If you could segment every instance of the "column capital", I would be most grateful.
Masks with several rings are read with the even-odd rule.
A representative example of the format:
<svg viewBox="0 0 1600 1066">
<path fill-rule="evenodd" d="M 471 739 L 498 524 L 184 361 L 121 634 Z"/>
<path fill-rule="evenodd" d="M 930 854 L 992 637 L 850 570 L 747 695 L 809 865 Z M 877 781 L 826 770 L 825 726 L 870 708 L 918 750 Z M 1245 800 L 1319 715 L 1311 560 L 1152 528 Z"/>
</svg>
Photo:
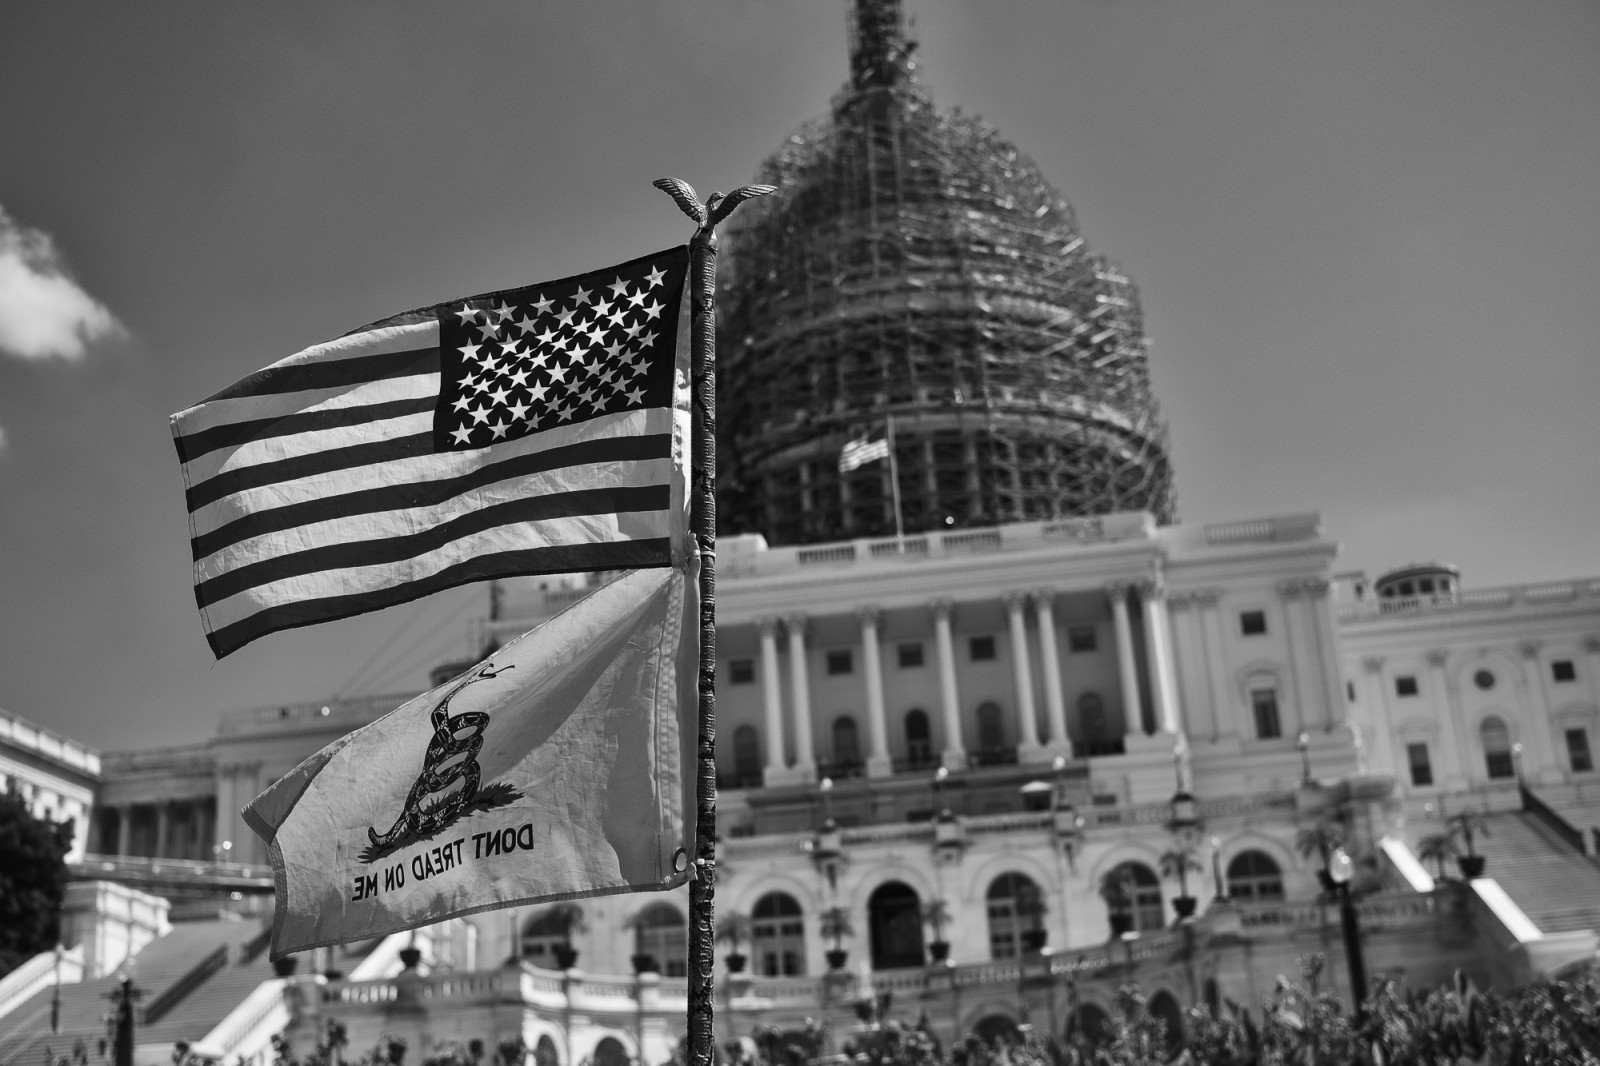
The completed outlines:
<svg viewBox="0 0 1600 1066">
<path fill-rule="evenodd" d="M 1277 582 L 1276 589 L 1282 599 L 1289 600 L 1299 599 L 1306 591 L 1306 583 L 1300 579 L 1288 579 Z"/>
<path fill-rule="evenodd" d="M 1365 670 L 1369 673 L 1376 674 L 1381 672 L 1386 660 L 1384 656 L 1369 656 L 1364 658 L 1362 662 Z"/>
<path fill-rule="evenodd" d="M 1030 595 L 1036 609 L 1042 613 L 1051 611 L 1053 607 L 1053 602 L 1057 591 L 1052 588 L 1039 588 L 1031 591 Z"/>
<path fill-rule="evenodd" d="M 1008 611 L 1019 612 L 1025 608 L 1029 595 L 1024 591 L 1016 590 L 1009 590 L 1001 594 L 1001 598 Z"/>
<path fill-rule="evenodd" d="M 1435 649 L 1427 652 L 1425 657 L 1428 664 L 1432 667 L 1440 669 L 1442 671 L 1445 667 L 1449 658 L 1449 651 L 1442 649 Z"/>
<path fill-rule="evenodd" d="M 1212 588 L 1196 590 L 1190 594 L 1193 601 L 1198 608 L 1215 608 L 1221 599 L 1221 590 Z"/>
<path fill-rule="evenodd" d="M 876 628 L 880 623 L 882 616 L 881 608 L 874 604 L 856 606 L 855 615 L 863 628 L 869 627 Z"/>
<path fill-rule="evenodd" d="M 780 625 L 780 620 L 774 616 L 761 616 L 754 619 L 753 623 L 760 636 L 765 637 L 771 636 L 775 637 Z"/>
<path fill-rule="evenodd" d="M 1132 582 L 1120 580 L 1106 582 L 1103 589 L 1110 600 L 1125 603 L 1132 586 Z"/>
<path fill-rule="evenodd" d="M 1531 660 L 1537 658 L 1542 647 L 1542 642 L 1538 640 L 1525 640 L 1519 644 L 1518 649 L 1523 658 Z"/>
<path fill-rule="evenodd" d="M 1329 592 L 1330 584 L 1327 580 L 1320 579 L 1309 579 L 1302 582 L 1302 587 L 1305 593 L 1313 600 L 1318 600 L 1326 598 Z"/>
<path fill-rule="evenodd" d="M 796 613 L 785 616 L 784 623 L 786 630 L 792 635 L 805 635 L 808 625 L 808 615 Z"/>
<path fill-rule="evenodd" d="M 1184 611 L 1195 603 L 1195 594 L 1186 592 L 1168 594 L 1167 601 L 1169 610 L 1176 611 Z"/>
<path fill-rule="evenodd" d="M 940 598 L 929 601 L 928 608 L 936 620 L 949 621 L 953 614 L 955 604 L 949 599 Z"/>
<path fill-rule="evenodd" d="M 1157 579 L 1151 578 L 1146 578 L 1134 583 L 1142 599 L 1148 602 L 1166 599 L 1167 593 L 1165 585 Z"/>
</svg>

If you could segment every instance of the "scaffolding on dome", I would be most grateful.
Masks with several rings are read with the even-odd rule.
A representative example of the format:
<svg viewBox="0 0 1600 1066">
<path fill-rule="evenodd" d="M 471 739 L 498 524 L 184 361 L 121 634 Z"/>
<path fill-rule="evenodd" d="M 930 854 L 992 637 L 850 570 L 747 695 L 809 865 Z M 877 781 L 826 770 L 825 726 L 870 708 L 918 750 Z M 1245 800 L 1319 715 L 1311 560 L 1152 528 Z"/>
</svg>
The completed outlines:
<svg viewBox="0 0 1600 1066">
<path fill-rule="evenodd" d="M 889 535 L 895 527 L 887 462 L 840 473 L 836 460 L 845 441 L 878 430 L 891 413 L 906 531 L 1068 518 L 1143 509 L 1170 523 L 1176 514 L 1165 428 L 1151 390 L 1137 289 L 1115 264 L 1087 250 L 1070 206 L 1016 148 L 975 118 L 937 112 L 916 75 L 897 0 L 858 0 L 851 28 L 851 79 L 829 115 L 793 134 L 763 166 L 758 180 L 778 186 L 780 195 L 750 204 L 729 228 L 729 253 L 721 276 L 719 360 L 720 518 L 725 533 L 760 531 L 774 544 Z"/>
</svg>

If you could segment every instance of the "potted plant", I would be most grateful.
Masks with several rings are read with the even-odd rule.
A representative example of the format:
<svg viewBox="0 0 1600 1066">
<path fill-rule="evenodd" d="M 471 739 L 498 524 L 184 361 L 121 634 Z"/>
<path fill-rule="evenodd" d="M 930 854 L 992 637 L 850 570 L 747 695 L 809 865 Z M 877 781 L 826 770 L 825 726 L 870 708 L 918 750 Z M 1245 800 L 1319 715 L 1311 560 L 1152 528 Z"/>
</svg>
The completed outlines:
<svg viewBox="0 0 1600 1066">
<path fill-rule="evenodd" d="M 1110 928 L 1113 937 L 1119 937 L 1131 931 L 1133 926 L 1134 887 L 1132 878 L 1126 868 L 1120 866 L 1109 871 L 1101 878 L 1098 888 L 1099 894 L 1108 907 Z"/>
<path fill-rule="evenodd" d="M 1476 812 L 1464 811 L 1448 817 L 1447 824 L 1450 835 L 1460 837 L 1466 848 L 1466 854 L 1457 856 L 1458 865 L 1464 878 L 1471 880 L 1482 875 L 1485 864 L 1484 857 L 1477 855 L 1474 847 L 1476 835 L 1490 836 L 1486 821 Z"/>
<path fill-rule="evenodd" d="M 752 931 L 752 921 L 748 914 L 736 911 L 729 911 L 718 920 L 715 935 L 716 942 L 729 944 L 731 949 L 725 958 L 729 974 L 734 974 L 742 972 L 747 962 L 747 956 L 740 951 L 741 945 L 751 938 Z"/>
<path fill-rule="evenodd" d="M 1043 924 L 1043 917 L 1049 911 L 1041 890 L 1030 881 L 1019 887 L 1016 900 L 1016 910 L 1019 916 L 1028 919 L 1028 926 L 1022 930 L 1021 938 L 1024 949 L 1031 952 L 1039 952 L 1045 945 L 1047 938 L 1047 932 Z"/>
<path fill-rule="evenodd" d="M 855 935 L 849 910 L 834 905 L 819 915 L 821 936 L 833 942 L 833 948 L 824 954 L 830 968 L 834 970 L 842 970 L 847 962 L 848 954 L 842 947 L 842 939 Z"/>
<path fill-rule="evenodd" d="M 1424 863 L 1433 862 L 1436 867 L 1438 880 L 1446 880 L 1445 863 L 1460 858 L 1453 833 L 1443 832 L 1426 835 L 1418 842 L 1417 858 Z"/>
<path fill-rule="evenodd" d="M 574 968 L 578 957 L 578 951 L 573 947 L 572 940 L 573 934 L 586 932 L 588 927 L 582 906 L 572 902 L 562 902 L 554 905 L 550 912 L 554 928 L 560 931 L 563 937 L 562 943 L 555 945 L 553 950 L 558 968 L 564 970 Z"/>
<path fill-rule="evenodd" d="M 298 958 L 293 955 L 286 955 L 272 961 L 272 967 L 275 975 L 282 978 L 287 978 L 293 975 L 297 969 Z"/>
<path fill-rule="evenodd" d="M 924 924 L 931 927 L 934 938 L 928 945 L 929 954 L 936 963 L 943 963 L 949 956 L 950 944 L 943 938 L 943 924 L 951 919 L 948 908 L 944 900 L 936 898 L 923 903 L 921 909 L 921 917 Z"/>
<path fill-rule="evenodd" d="M 1324 891 L 1332 892 L 1335 886 L 1328 868 L 1333 853 L 1344 846 L 1346 838 L 1345 828 L 1341 822 L 1334 818 L 1322 818 L 1311 825 L 1301 828 L 1296 835 L 1296 847 L 1303 858 L 1319 857 L 1321 862 L 1318 877 Z"/>
<path fill-rule="evenodd" d="M 1203 867 L 1195 853 L 1195 844 L 1191 841 L 1179 841 L 1159 858 L 1160 873 L 1164 877 L 1176 880 L 1179 886 L 1179 894 L 1172 902 L 1179 920 L 1193 917 L 1198 901 L 1187 891 L 1187 877 L 1190 873 L 1203 874 Z"/>
</svg>

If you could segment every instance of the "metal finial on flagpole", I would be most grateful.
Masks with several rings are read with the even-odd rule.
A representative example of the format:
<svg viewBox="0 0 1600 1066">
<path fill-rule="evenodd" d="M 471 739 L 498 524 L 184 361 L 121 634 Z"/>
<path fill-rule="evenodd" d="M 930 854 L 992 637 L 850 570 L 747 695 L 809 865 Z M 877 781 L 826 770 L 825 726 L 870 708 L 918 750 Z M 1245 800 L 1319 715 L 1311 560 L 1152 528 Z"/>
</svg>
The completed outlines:
<svg viewBox="0 0 1600 1066">
<path fill-rule="evenodd" d="M 687 1030 L 690 1066 L 712 1066 L 714 1055 L 714 920 L 716 805 L 715 733 L 715 586 L 716 476 L 715 269 L 717 249 L 716 226 L 744 201 L 770 194 L 774 186 L 746 185 L 725 196 L 716 192 L 702 204 L 691 185 L 676 178 L 658 178 L 652 184 L 666 192 L 699 227 L 690 242 L 690 280 L 693 416 L 690 530 L 700 554 L 700 639 L 697 760 L 696 875 L 690 883 Z"/>
</svg>

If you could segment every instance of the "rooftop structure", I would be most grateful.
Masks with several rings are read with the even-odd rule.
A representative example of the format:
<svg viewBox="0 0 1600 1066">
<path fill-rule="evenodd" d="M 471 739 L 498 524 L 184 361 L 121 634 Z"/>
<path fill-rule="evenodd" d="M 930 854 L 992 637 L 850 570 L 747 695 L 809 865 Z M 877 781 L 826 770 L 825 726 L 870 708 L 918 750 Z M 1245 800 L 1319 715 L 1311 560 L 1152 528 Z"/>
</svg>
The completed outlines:
<svg viewBox="0 0 1600 1066">
<path fill-rule="evenodd" d="M 746 206 L 730 224 L 730 252 L 722 276 L 721 396 L 722 522 L 724 533 L 762 532 L 775 546 L 895 533 L 894 491 L 888 462 L 841 473 L 836 459 L 847 440 L 893 428 L 900 505 L 907 532 L 1140 511 L 1172 522 L 1176 505 L 1166 435 L 1150 385 L 1138 292 L 1116 265 L 1087 249 L 1071 207 L 1028 159 L 991 128 L 959 113 L 939 113 L 918 79 L 898 0 L 861 0 L 852 16 L 850 80 L 827 117 L 791 135 L 759 174 L 781 194 Z"/>
</svg>

